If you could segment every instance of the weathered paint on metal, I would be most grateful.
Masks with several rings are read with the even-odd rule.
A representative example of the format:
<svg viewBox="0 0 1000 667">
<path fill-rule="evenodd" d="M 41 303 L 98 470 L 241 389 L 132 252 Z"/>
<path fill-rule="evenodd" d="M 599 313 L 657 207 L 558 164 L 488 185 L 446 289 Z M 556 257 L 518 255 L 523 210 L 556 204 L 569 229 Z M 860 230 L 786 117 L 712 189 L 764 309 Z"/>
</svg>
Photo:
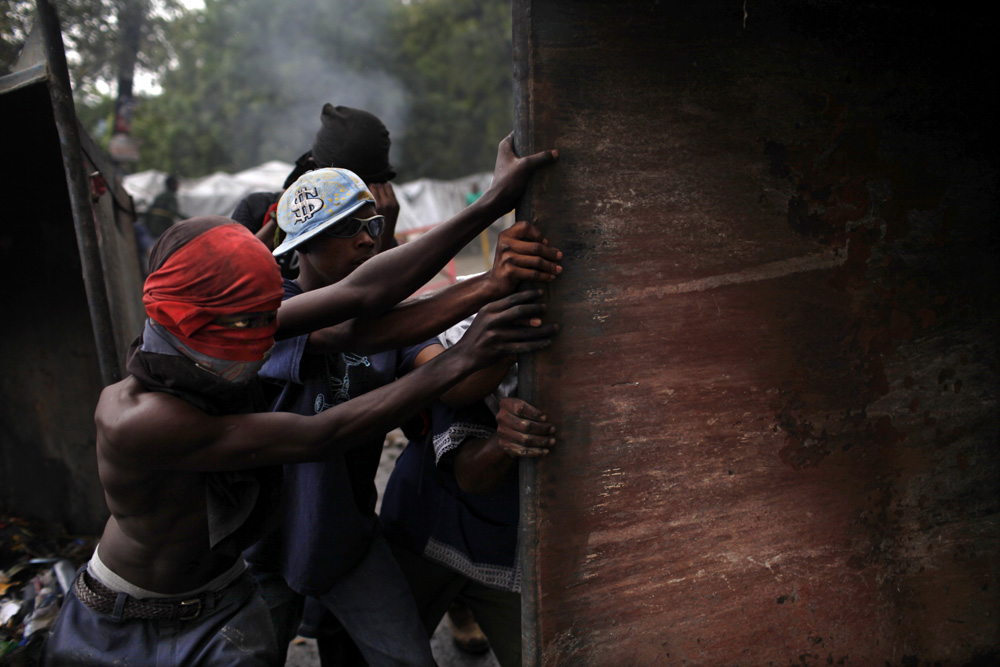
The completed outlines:
<svg viewBox="0 0 1000 667">
<path fill-rule="evenodd" d="M 997 391 L 997 130 L 982 96 L 985 37 L 964 13 L 920 3 L 704 3 L 538 0 L 514 2 L 517 139 L 521 152 L 556 147 L 561 160 L 539 176 L 518 215 L 535 219 L 565 255 L 565 272 L 549 291 L 550 314 L 564 328 L 553 347 L 522 365 L 522 387 L 559 428 L 560 445 L 547 459 L 522 468 L 526 665 L 717 664 L 988 664 L 1000 650 L 997 519 L 1000 514 Z"/>
<path fill-rule="evenodd" d="M 98 532 L 108 514 L 97 475 L 93 413 L 103 385 L 123 375 L 126 349 L 142 324 L 141 278 L 132 225 L 134 217 L 131 203 L 113 172 L 75 118 L 58 25 L 50 3 L 39 2 L 39 21 L 22 52 L 15 72 L 0 79 L 0 114 L 8 131 L 0 174 L 5 190 L 5 222 L 0 231 L 0 274 L 8 288 L 3 307 L 7 320 L 0 353 L 0 505 L 8 510 L 58 523 L 75 532 Z M 95 201 L 90 190 L 90 175 L 97 172 L 109 186 Z"/>
</svg>

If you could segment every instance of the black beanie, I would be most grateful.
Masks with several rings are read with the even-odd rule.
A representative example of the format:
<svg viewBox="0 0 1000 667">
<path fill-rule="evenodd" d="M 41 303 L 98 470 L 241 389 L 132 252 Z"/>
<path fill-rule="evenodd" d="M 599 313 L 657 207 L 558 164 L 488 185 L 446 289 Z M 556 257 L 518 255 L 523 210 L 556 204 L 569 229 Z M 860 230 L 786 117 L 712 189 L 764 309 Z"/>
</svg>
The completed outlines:
<svg viewBox="0 0 1000 667">
<path fill-rule="evenodd" d="M 311 153 L 317 166 L 344 168 L 354 172 L 367 183 L 387 182 L 397 174 L 389 162 L 390 135 L 384 124 L 375 116 L 365 111 L 342 106 L 335 107 L 327 102 L 322 109 L 321 126 L 313 142 Z"/>
</svg>

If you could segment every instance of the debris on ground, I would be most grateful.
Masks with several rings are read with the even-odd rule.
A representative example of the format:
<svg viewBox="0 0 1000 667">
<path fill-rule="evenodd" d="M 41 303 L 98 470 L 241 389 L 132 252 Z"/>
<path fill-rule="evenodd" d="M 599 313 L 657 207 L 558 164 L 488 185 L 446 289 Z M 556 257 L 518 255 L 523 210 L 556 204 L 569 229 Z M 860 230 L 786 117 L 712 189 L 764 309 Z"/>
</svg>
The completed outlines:
<svg viewBox="0 0 1000 667">
<path fill-rule="evenodd" d="M 44 639 L 57 615 L 65 593 L 72 584 L 77 570 L 91 557 L 98 538 L 66 535 L 62 529 L 52 525 L 5 513 L 0 513 L 0 664 L 13 667 L 37 664 Z"/>
</svg>

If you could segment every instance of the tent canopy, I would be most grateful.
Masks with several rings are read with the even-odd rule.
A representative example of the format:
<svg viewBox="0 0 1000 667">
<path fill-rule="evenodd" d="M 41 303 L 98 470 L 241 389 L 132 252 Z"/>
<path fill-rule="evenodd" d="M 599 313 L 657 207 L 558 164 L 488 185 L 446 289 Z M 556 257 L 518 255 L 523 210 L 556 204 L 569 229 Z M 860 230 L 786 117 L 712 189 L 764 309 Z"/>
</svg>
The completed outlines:
<svg viewBox="0 0 1000 667">
<path fill-rule="evenodd" d="M 219 172 L 197 179 L 180 179 L 178 198 L 180 208 L 187 216 L 214 215 L 229 216 L 244 197 L 253 192 L 280 191 L 294 165 L 280 161 L 270 161 L 256 167 L 233 174 Z M 489 186 L 492 174 L 485 172 L 449 181 L 422 179 L 393 186 L 401 208 L 396 232 L 408 232 L 432 226 L 451 217 L 468 205 L 467 195 L 472 192 L 482 192 Z M 165 188 L 166 172 L 150 170 L 126 176 L 123 183 L 126 190 L 133 198 L 137 211 L 146 211 L 155 196 Z"/>
</svg>

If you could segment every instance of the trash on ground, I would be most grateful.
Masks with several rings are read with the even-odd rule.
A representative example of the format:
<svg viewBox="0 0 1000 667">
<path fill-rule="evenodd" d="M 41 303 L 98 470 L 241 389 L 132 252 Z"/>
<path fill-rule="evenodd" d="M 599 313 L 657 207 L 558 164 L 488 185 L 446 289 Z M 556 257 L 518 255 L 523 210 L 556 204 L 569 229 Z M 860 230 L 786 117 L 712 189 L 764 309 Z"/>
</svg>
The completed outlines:
<svg viewBox="0 0 1000 667">
<path fill-rule="evenodd" d="M 0 512 L 0 664 L 13 667 L 37 664 L 44 639 L 55 620 L 65 594 L 75 577 L 76 572 L 90 557 L 98 538 L 66 535 L 59 527 Z"/>
</svg>

